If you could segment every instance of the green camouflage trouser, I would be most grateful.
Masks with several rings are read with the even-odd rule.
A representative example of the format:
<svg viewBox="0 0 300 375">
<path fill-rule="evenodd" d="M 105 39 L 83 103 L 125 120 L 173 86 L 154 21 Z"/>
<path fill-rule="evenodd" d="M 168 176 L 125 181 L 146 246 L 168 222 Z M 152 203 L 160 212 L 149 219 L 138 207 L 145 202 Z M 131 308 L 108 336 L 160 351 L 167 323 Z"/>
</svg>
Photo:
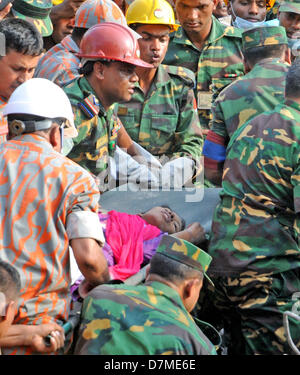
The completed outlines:
<svg viewBox="0 0 300 375">
<path fill-rule="evenodd" d="M 221 277 L 214 278 L 215 289 L 214 293 L 206 293 L 205 297 L 209 300 L 207 304 L 213 303 L 218 312 L 219 318 L 223 321 L 225 334 L 223 346 L 228 347 L 228 355 L 248 355 L 259 354 L 263 355 L 288 354 L 294 354 L 288 343 L 283 323 L 283 312 L 290 311 L 298 315 L 300 314 L 300 269 L 295 269 L 280 273 L 271 275 L 265 274 L 255 278 L 245 276 L 241 278 Z M 289 324 L 291 337 L 297 348 L 300 348 L 300 322 L 289 318 Z"/>
</svg>

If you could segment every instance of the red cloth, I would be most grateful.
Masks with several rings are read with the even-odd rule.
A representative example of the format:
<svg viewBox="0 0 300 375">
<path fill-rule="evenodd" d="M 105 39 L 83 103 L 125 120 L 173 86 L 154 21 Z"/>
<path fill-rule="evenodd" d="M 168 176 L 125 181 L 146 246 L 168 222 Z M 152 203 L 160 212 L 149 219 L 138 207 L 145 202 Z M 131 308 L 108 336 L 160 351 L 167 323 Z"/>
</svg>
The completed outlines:
<svg viewBox="0 0 300 375">
<path fill-rule="evenodd" d="M 118 212 L 113 210 L 109 212 L 109 217 L 107 221 L 106 232 L 105 234 L 107 243 L 109 244 L 113 252 L 116 264 L 113 266 L 109 267 L 110 272 L 114 277 L 115 279 L 124 280 L 138 272 L 143 261 L 143 241 L 152 239 L 158 236 L 161 232 L 159 228 L 148 223 L 138 215 L 132 215 L 125 213 Z"/>
</svg>

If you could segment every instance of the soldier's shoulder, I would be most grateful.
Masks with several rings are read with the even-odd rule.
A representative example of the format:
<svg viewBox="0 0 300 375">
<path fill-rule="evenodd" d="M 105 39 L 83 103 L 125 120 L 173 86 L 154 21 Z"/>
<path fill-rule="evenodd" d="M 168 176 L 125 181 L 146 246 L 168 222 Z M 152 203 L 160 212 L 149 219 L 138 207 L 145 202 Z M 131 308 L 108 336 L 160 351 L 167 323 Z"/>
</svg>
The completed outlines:
<svg viewBox="0 0 300 375">
<path fill-rule="evenodd" d="M 93 93 L 88 91 L 80 86 L 80 78 L 76 78 L 68 83 L 63 89 L 67 95 L 72 105 L 77 108 L 89 119 L 91 119 L 98 115 L 100 110 L 99 100 L 97 98 Z"/>
<path fill-rule="evenodd" d="M 223 37 L 239 39 L 241 42 L 242 38 L 242 30 L 233 26 L 229 25 L 226 25 L 216 20 L 216 26 L 218 29 L 223 35 Z"/>
<path fill-rule="evenodd" d="M 193 72 L 191 70 L 184 67 L 171 65 L 162 65 L 162 66 L 172 79 L 190 87 L 194 87 L 195 85 L 195 76 Z"/>
<path fill-rule="evenodd" d="M 74 102 L 82 100 L 84 98 L 84 94 L 82 90 L 80 89 L 79 84 L 79 78 L 75 78 L 75 79 L 68 83 L 64 86 L 62 87 L 65 92 L 68 96 L 71 102 L 75 101 Z"/>
</svg>

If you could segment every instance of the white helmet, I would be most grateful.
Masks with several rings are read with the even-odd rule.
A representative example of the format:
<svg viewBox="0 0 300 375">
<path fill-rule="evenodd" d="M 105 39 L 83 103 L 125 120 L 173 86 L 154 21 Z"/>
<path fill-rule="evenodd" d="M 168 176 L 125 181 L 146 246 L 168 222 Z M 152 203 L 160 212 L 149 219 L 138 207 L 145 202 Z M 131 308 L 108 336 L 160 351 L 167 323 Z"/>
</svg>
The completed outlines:
<svg viewBox="0 0 300 375">
<path fill-rule="evenodd" d="M 33 78 L 25 82 L 15 89 L 3 111 L 3 115 L 5 116 L 13 114 L 23 114 L 43 117 L 49 119 L 62 118 L 66 120 L 64 135 L 71 138 L 76 137 L 78 134 L 74 124 L 74 117 L 69 99 L 63 90 L 53 82 L 43 78 Z M 30 131 L 44 130 L 51 127 L 52 122 L 40 121 L 30 121 Z M 26 122 L 19 121 L 24 124 L 22 129 L 20 129 L 19 134 L 22 134 L 26 129 Z"/>
</svg>

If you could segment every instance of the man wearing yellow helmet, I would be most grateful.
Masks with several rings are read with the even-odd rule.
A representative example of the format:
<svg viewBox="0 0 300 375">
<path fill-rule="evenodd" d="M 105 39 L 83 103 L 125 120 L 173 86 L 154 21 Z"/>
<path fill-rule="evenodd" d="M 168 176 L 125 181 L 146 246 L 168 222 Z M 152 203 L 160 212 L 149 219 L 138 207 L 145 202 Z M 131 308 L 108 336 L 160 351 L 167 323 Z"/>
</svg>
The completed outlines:
<svg viewBox="0 0 300 375">
<path fill-rule="evenodd" d="M 196 103 L 193 90 L 194 84 L 194 76 L 192 72 L 184 68 L 163 65 L 161 64 L 167 52 L 170 32 L 177 30 L 179 26 L 175 22 L 174 13 L 170 4 L 165 0 L 135 0 L 129 7 L 126 14 L 127 24 L 143 37 L 138 40 L 142 60 L 154 65 L 152 69 L 137 67 L 139 82 L 135 84 L 134 93 L 130 101 L 119 106 L 118 115 L 131 138 L 152 154 L 161 158 L 167 156 L 167 162 L 163 161 L 162 165 L 161 178 L 167 177 L 171 167 L 175 168 L 177 177 L 184 169 L 187 180 L 192 178 L 200 165 L 200 160 L 203 141 L 202 134 L 196 109 Z M 183 179 L 178 180 L 181 186 L 185 183 Z M 165 183 L 170 183 L 169 179 Z"/>
</svg>

